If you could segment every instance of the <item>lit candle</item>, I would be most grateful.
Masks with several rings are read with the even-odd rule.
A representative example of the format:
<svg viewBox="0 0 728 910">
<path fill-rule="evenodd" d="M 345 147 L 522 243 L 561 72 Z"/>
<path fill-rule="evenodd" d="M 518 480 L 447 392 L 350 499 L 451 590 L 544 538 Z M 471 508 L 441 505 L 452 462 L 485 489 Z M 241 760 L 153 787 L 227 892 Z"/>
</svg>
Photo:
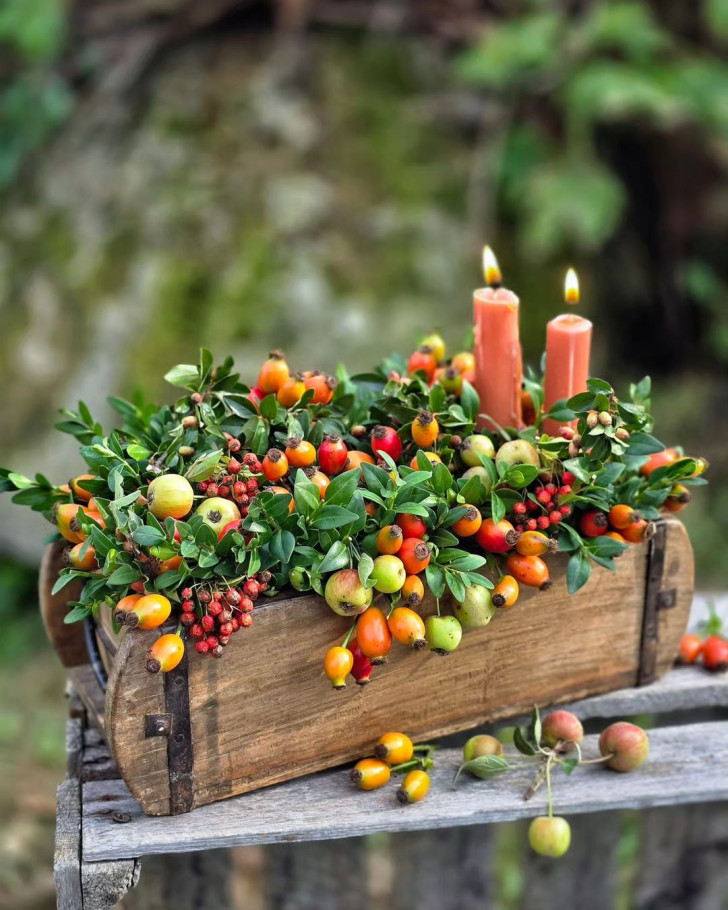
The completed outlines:
<svg viewBox="0 0 728 910">
<path fill-rule="evenodd" d="M 491 249 L 486 246 L 483 251 L 483 268 L 487 287 L 474 291 L 474 323 L 475 387 L 479 395 L 481 412 L 491 419 L 480 419 L 480 425 L 491 430 L 509 426 L 518 428 L 522 426 L 521 408 L 522 360 L 519 331 L 519 298 L 511 291 L 501 286 L 501 275 L 497 261 Z"/>
<path fill-rule="evenodd" d="M 547 324 L 546 363 L 544 390 L 544 409 L 547 413 L 555 403 L 562 399 L 568 399 L 577 394 L 586 391 L 589 371 L 592 323 L 588 320 L 571 312 L 556 317 Z M 579 289 L 577 275 L 573 269 L 568 270 L 565 282 L 565 301 L 573 305 L 579 302 Z M 560 427 L 566 425 L 575 426 L 576 422 L 567 425 L 562 421 L 544 420 L 542 431 L 550 436 L 558 436 Z"/>
</svg>

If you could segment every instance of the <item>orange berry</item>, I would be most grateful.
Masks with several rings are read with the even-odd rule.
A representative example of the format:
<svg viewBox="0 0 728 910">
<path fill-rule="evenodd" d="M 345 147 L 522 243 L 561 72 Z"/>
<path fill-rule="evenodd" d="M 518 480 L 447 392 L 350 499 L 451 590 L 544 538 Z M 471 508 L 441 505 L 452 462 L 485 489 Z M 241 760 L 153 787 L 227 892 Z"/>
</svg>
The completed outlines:
<svg viewBox="0 0 728 910">
<path fill-rule="evenodd" d="M 55 508 L 53 514 L 55 522 L 59 531 L 64 538 L 72 543 L 78 543 L 85 540 L 85 535 L 82 530 L 77 516 L 82 507 L 80 504 L 72 503 L 60 503 Z"/>
<path fill-rule="evenodd" d="M 443 462 L 442 461 L 441 457 L 435 452 L 426 451 L 422 454 L 426 454 L 425 455 L 432 465 Z M 410 467 L 416 470 L 418 469 L 417 458 L 416 453 L 410 463 Z"/>
<path fill-rule="evenodd" d="M 685 664 L 691 664 L 695 662 L 702 652 L 703 642 L 699 635 L 693 634 L 686 634 L 682 636 L 680 644 L 678 658 L 678 662 Z"/>
<path fill-rule="evenodd" d="M 67 555 L 69 565 L 78 570 L 87 571 L 98 568 L 95 551 L 93 547 L 84 543 L 79 543 L 68 550 Z M 81 552 L 85 546 L 85 552 L 81 556 Z"/>
<path fill-rule="evenodd" d="M 533 555 L 540 556 L 546 553 L 555 551 L 557 547 L 556 541 L 539 531 L 524 531 L 516 543 L 515 548 L 519 554 L 527 556 Z"/>
<path fill-rule="evenodd" d="M 378 788 L 384 785 L 389 781 L 391 774 L 389 766 L 384 762 L 380 760 L 372 758 L 367 758 L 359 761 L 350 772 L 350 779 L 360 790 L 370 791 Z"/>
<path fill-rule="evenodd" d="M 517 580 L 511 575 L 504 575 L 493 589 L 491 598 L 493 603 L 496 607 L 505 609 L 513 606 L 516 602 L 519 596 L 520 590 Z"/>
<path fill-rule="evenodd" d="M 159 627 L 169 618 L 171 611 L 171 604 L 168 598 L 160 594 L 153 593 L 144 595 L 137 600 L 126 613 L 125 624 L 142 629 L 153 629 Z"/>
<path fill-rule="evenodd" d="M 413 769 L 406 774 L 397 792 L 397 801 L 404 805 L 417 802 L 423 799 L 429 791 L 430 785 L 430 777 L 424 770 L 418 769 Z"/>
<path fill-rule="evenodd" d="M 507 567 L 509 572 L 519 583 L 544 590 L 550 586 L 549 570 L 545 562 L 538 556 L 524 556 L 517 552 L 511 552 L 507 559 Z"/>
<path fill-rule="evenodd" d="M 358 618 L 356 630 L 357 641 L 360 649 L 375 665 L 384 663 L 391 648 L 392 638 L 385 615 L 378 607 L 370 606 Z"/>
<path fill-rule="evenodd" d="M 178 665 L 184 655 L 184 643 L 179 635 L 173 633 L 163 635 L 153 644 L 148 653 L 146 668 L 151 673 L 168 672 Z"/>
<path fill-rule="evenodd" d="M 412 426 L 412 438 L 416 445 L 423 449 L 431 448 L 436 442 L 439 432 L 439 425 L 437 420 L 430 411 L 422 410 L 414 420 Z"/>
<path fill-rule="evenodd" d="M 324 665 L 324 669 L 327 676 L 335 689 L 343 689 L 346 685 L 346 678 L 353 666 L 353 654 L 346 648 L 337 646 L 330 649 L 325 656 Z"/>
<path fill-rule="evenodd" d="M 431 556 L 430 546 L 423 540 L 415 538 L 407 538 L 398 552 L 397 555 L 404 565 L 407 575 L 416 575 L 425 570 L 430 562 Z"/>
<path fill-rule="evenodd" d="M 470 537 L 475 535 L 479 530 L 483 520 L 480 512 L 475 506 L 466 504 L 467 511 L 452 527 L 453 532 L 460 537 Z"/>
<path fill-rule="evenodd" d="M 90 474 L 82 474 L 70 481 L 70 486 L 73 492 L 75 501 L 88 503 L 92 496 L 90 492 L 84 489 L 81 485 L 85 480 L 95 480 L 97 476 Z"/>
<path fill-rule="evenodd" d="M 312 465 L 316 458 L 316 450 L 312 443 L 295 436 L 291 436 L 287 441 L 287 445 L 285 451 L 285 456 L 290 466 L 296 468 L 303 468 Z"/>
<path fill-rule="evenodd" d="M 650 455 L 646 463 L 640 467 L 640 474 L 648 478 L 655 469 L 671 464 L 680 458 L 679 453 L 673 448 L 667 448 L 662 451 Z"/>
<path fill-rule="evenodd" d="M 314 395 L 311 404 L 325 405 L 331 402 L 338 382 L 334 377 L 325 375 L 317 371 L 315 371 L 304 380 L 306 389 L 314 389 Z"/>
<path fill-rule="evenodd" d="M 399 642 L 416 650 L 422 650 L 427 646 L 425 623 L 419 615 L 411 609 L 403 606 L 394 609 L 388 619 L 388 625 L 393 638 Z"/>
<path fill-rule="evenodd" d="M 276 395 L 278 403 L 286 408 L 292 408 L 301 400 L 306 390 L 304 379 L 302 373 L 292 373 L 286 380 L 277 391 Z"/>
<path fill-rule="evenodd" d="M 402 588 L 400 593 L 404 601 L 412 607 L 418 606 L 423 600 L 425 592 L 423 583 L 417 575 L 408 575 Z"/>
<path fill-rule="evenodd" d="M 348 458 L 344 468 L 344 471 L 359 469 L 363 463 L 375 464 L 374 458 L 367 453 L 357 450 L 350 450 L 348 453 Z"/>
<path fill-rule="evenodd" d="M 402 546 L 404 537 L 403 539 L 402 529 L 397 525 L 389 525 L 381 529 L 377 535 L 376 540 L 376 545 L 377 551 L 381 554 L 396 554 Z"/>
<path fill-rule="evenodd" d="M 617 504 L 611 508 L 608 514 L 609 523 L 613 529 L 620 530 L 627 528 L 633 524 L 641 518 L 640 514 L 630 506 L 625 504 Z"/>
<path fill-rule="evenodd" d="M 409 373 L 423 372 L 429 384 L 433 381 L 435 372 L 437 368 L 437 360 L 433 351 L 429 346 L 423 345 L 410 355 L 407 368 Z"/>
<path fill-rule="evenodd" d="M 288 472 L 289 466 L 287 457 L 282 451 L 276 448 L 269 449 L 262 462 L 262 471 L 267 480 L 273 481 L 277 480 L 285 476 Z"/>
<path fill-rule="evenodd" d="M 451 362 L 451 366 L 455 369 L 462 375 L 466 373 L 473 373 L 475 370 L 475 355 L 471 352 L 460 352 L 454 356 Z"/>
<path fill-rule="evenodd" d="M 281 351 L 275 351 L 270 353 L 269 357 L 262 366 L 258 378 L 257 387 L 267 394 L 277 393 L 289 377 L 289 369 L 284 356 Z"/>
<path fill-rule="evenodd" d="M 318 487 L 321 500 L 325 498 L 326 491 L 330 483 L 329 477 L 321 471 L 317 469 L 310 468 L 306 473 L 308 479 Z"/>
<path fill-rule="evenodd" d="M 654 525 L 645 519 L 641 519 L 621 531 L 624 540 L 634 544 L 643 542 L 650 535 Z"/>
<path fill-rule="evenodd" d="M 399 732 L 388 732 L 379 737 L 374 749 L 374 756 L 390 765 L 397 765 L 410 760 L 414 753 L 414 746 L 410 738 L 404 734 Z"/>
</svg>

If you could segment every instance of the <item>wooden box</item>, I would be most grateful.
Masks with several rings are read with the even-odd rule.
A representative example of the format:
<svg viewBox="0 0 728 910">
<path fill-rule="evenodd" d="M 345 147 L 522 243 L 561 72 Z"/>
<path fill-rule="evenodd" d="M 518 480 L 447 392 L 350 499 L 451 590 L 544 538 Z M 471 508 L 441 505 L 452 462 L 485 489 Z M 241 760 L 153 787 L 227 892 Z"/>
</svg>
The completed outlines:
<svg viewBox="0 0 728 910">
<path fill-rule="evenodd" d="M 419 742 L 529 711 L 534 703 L 544 706 L 652 681 L 672 665 L 687 621 L 693 593 L 693 554 L 682 523 L 670 519 L 657 523 L 657 532 L 649 544 L 634 546 L 619 558 L 616 574 L 596 567 L 587 585 L 573 597 L 566 591 L 566 556 L 551 557 L 553 585 L 546 593 L 524 588 L 515 607 L 499 612 L 487 628 L 466 633 L 457 652 L 446 657 L 395 646 L 385 667 L 378 668 L 369 684 L 334 691 L 324 676 L 321 663 L 328 648 L 344 636 L 348 622 L 332 613 L 318 595 L 281 596 L 256 606 L 254 626 L 236 635 L 219 661 L 198 656 L 191 647 L 178 669 L 152 677 L 145 669 L 145 655 L 156 632 L 130 631 L 116 638 L 107 620 L 100 623 L 92 643 L 108 673 L 103 714 L 99 706 L 103 668 L 97 667 L 99 683 L 90 682 L 86 671 L 80 694 L 99 718 L 121 775 L 147 814 L 177 814 L 205 804 L 369 755 L 375 738 L 387 730 L 399 728 Z M 49 634 L 67 667 L 89 663 L 81 628 L 61 624 L 66 601 L 78 595 L 66 588 L 54 599 L 48 595 L 58 571 L 58 549 L 50 548 L 41 574 L 41 604 Z M 429 598 L 422 605 L 423 616 L 435 610 Z"/>
</svg>

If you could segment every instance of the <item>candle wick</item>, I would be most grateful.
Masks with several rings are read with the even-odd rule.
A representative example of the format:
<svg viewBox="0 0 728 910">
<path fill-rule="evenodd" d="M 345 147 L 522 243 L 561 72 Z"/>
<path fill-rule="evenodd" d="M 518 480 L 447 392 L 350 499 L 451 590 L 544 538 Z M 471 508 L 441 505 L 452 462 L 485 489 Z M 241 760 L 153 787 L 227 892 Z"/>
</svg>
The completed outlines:
<svg viewBox="0 0 728 910">
<path fill-rule="evenodd" d="M 493 281 L 488 283 L 489 287 L 494 290 L 498 290 L 502 288 L 503 286 L 501 281 Z"/>
</svg>

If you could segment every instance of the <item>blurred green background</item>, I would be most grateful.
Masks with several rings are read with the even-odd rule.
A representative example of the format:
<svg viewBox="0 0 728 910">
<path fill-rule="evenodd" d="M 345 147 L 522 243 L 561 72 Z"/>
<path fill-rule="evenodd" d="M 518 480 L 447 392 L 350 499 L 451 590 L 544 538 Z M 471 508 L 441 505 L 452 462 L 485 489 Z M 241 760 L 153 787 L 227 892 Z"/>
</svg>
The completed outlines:
<svg viewBox="0 0 728 910">
<path fill-rule="evenodd" d="M 508 285 L 520 295 L 526 359 L 538 363 L 547 320 L 560 311 L 563 271 L 574 264 L 582 278 L 583 310 L 595 323 L 594 369 L 621 388 L 651 372 L 658 436 L 711 461 L 709 492 L 699 491 L 685 517 L 696 547 L 699 588 L 725 588 L 725 567 L 714 546 L 728 531 L 728 380 L 728 5 L 724 1 L 600 2 L 352 2 L 221 0 L 5 0 L 0 9 L 0 415 L 3 465 L 64 480 L 80 467 L 71 444 L 51 431 L 56 409 L 83 398 L 103 420 L 107 393 L 171 397 L 160 377 L 171 364 L 193 358 L 202 342 L 220 356 L 232 352 L 251 381 L 268 348 L 282 347 L 299 368 L 367 367 L 394 348 L 406 353 L 422 333 L 437 325 L 455 350 L 466 335 L 483 242 L 495 247 Z M 0 687 L 14 695 L 0 706 L 0 907 L 50 907 L 50 845 L 55 785 L 63 772 L 63 675 L 46 645 L 36 615 L 34 572 L 47 528 L 6 499 L 0 503 Z"/>
</svg>

